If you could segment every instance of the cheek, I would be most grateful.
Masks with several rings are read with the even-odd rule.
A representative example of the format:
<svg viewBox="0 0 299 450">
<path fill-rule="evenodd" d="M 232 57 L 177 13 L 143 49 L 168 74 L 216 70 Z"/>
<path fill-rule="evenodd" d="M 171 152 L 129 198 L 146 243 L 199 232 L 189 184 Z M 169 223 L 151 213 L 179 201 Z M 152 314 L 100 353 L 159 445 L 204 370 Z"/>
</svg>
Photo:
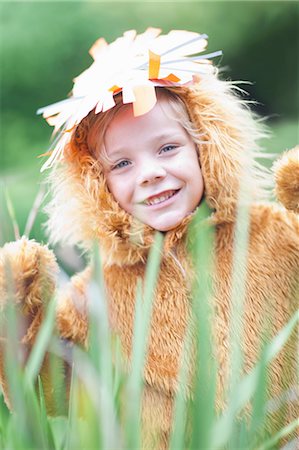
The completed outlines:
<svg viewBox="0 0 299 450">
<path fill-rule="evenodd" d="M 205 187 L 204 185 L 204 181 L 201 173 L 200 172 L 200 176 L 198 180 L 197 193 L 198 196 L 199 198 L 200 201 L 204 192 Z"/>
<path fill-rule="evenodd" d="M 195 203 L 199 203 L 202 197 L 204 190 L 204 182 L 203 178 L 202 173 L 199 167 L 195 169 L 194 165 L 193 167 L 193 171 L 191 168 L 190 175 L 191 173 L 190 184 L 190 198 L 191 202 Z"/>
<path fill-rule="evenodd" d="M 198 180 L 198 188 L 201 192 L 203 191 L 205 186 L 204 185 L 204 181 L 201 169 L 199 167 L 198 172 L 196 176 L 196 180 Z"/>
<path fill-rule="evenodd" d="M 119 204 L 120 206 L 128 212 L 130 212 L 131 206 L 131 199 L 132 195 L 130 183 L 126 180 L 116 177 L 111 176 L 107 176 L 107 185 L 109 190 L 112 194 L 114 198 Z"/>
</svg>

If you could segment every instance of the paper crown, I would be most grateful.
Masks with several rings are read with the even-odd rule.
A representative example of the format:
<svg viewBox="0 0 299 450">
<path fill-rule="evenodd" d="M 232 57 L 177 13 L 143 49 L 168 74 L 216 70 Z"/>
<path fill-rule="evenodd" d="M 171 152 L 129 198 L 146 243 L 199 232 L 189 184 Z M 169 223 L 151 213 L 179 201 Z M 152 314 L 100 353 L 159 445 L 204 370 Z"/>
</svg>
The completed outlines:
<svg viewBox="0 0 299 450">
<path fill-rule="evenodd" d="M 41 171 L 52 166 L 55 161 L 62 159 L 64 147 L 70 139 L 71 132 L 91 110 L 95 109 L 95 114 L 106 111 L 115 106 L 114 95 L 122 91 L 122 100 L 124 104 L 132 103 L 135 116 L 144 114 L 152 109 L 156 102 L 155 86 L 180 86 L 193 82 L 194 76 L 213 72 L 214 68 L 208 59 L 221 55 L 221 51 L 198 56 L 191 56 L 202 52 L 207 47 L 207 35 L 180 30 L 174 30 L 165 35 L 160 35 L 161 29 L 149 28 L 143 33 L 138 35 L 135 30 L 128 31 L 109 45 L 103 38 L 98 39 L 89 51 L 94 61 L 88 69 L 75 78 L 71 96 L 67 99 L 39 109 L 36 114 L 41 114 L 54 129 L 53 134 L 60 132 L 52 144 L 49 153 L 50 157 L 42 167 Z"/>
</svg>

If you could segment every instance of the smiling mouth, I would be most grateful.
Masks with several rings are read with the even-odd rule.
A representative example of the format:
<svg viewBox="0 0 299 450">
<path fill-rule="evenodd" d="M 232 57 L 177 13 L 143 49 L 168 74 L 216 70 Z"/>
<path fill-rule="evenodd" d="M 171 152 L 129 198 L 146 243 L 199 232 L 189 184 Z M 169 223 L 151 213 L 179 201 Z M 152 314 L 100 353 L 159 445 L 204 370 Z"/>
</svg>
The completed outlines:
<svg viewBox="0 0 299 450">
<path fill-rule="evenodd" d="M 163 202 L 167 200 L 172 197 L 179 192 L 179 189 L 175 190 L 169 190 L 165 191 L 160 194 L 153 196 L 150 197 L 142 203 L 148 206 L 155 205 Z"/>
</svg>

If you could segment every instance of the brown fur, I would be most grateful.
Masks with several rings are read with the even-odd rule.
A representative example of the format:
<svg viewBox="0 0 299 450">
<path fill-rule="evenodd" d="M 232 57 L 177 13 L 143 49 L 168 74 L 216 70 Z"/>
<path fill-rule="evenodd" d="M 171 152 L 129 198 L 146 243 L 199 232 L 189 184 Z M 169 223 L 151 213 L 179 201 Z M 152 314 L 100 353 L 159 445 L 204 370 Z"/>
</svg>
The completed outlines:
<svg viewBox="0 0 299 450">
<path fill-rule="evenodd" d="M 18 332 L 20 342 L 24 361 L 26 360 L 43 319 L 44 309 L 54 293 L 56 284 L 56 276 L 58 272 L 58 267 L 53 252 L 46 246 L 42 246 L 33 240 L 29 241 L 24 237 L 18 241 L 5 244 L 0 250 L 0 310 L 2 315 L 8 300 L 15 299 L 16 303 L 20 308 L 22 320 Z M 3 388 L 6 402 L 10 405 L 9 395 L 5 378 L 4 367 L 4 359 L 5 331 L 2 327 L 1 332 L 0 373 L 0 384 Z"/>
<path fill-rule="evenodd" d="M 257 142 L 264 132 L 257 124 L 254 116 L 233 92 L 233 86 L 212 76 L 205 76 L 194 87 L 174 89 L 185 103 L 192 122 L 201 133 L 203 142 L 198 149 L 205 185 L 205 198 L 213 213 L 211 218 L 216 230 L 215 252 L 216 262 L 214 302 L 216 314 L 213 328 L 216 344 L 216 356 L 219 365 L 218 388 L 218 407 L 224 407 L 223 393 L 229 376 L 229 330 L 231 297 L 232 256 L 237 205 L 247 204 L 251 194 L 249 250 L 247 270 L 243 345 L 246 371 L 253 367 L 258 357 L 259 344 L 265 325 L 269 326 L 272 337 L 285 325 L 298 305 L 295 299 L 299 256 L 298 223 L 295 214 L 271 204 L 263 203 L 269 175 L 252 159 L 259 151 Z M 84 119 L 73 134 L 70 145 L 65 149 L 64 163 L 50 174 L 53 198 L 48 208 L 49 218 L 48 225 L 52 240 L 79 244 L 88 250 L 95 240 L 99 243 L 104 263 L 104 274 L 108 296 L 111 325 L 120 337 L 125 356 L 130 359 L 137 278 L 144 278 L 148 252 L 152 243 L 154 231 L 149 227 L 140 223 L 120 208 L 109 192 L 99 163 L 90 153 L 87 145 L 88 119 Z M 192 266 L 186 250 L 186 234 L 192 216 L 188 216 L 177 228 L 166 233 L 160 273 L 155 297 L 146 366 L 144 372 L 145 387 L 142 416 L 144 423 L 144 446 L 148 449 L 153 430 L 160 432 L 160 447 L 166 448 L 171 423 L 173 397 L 177 387 L 177 378 L 184 336 L 190 319 L 190 287 L 192 283 Z M 88 268 L 83 274 L 76 275 L 68 291 L 61 295 L 57 313 L 57 324 L 62 337 L 86 344 L 88 332 L 85 291 L 91 273 Z M 295 383 L 296 361 L 296 339 L 291 339 L 283 353 L 272 363 L 270 373 L 270 394 L 276 396 Z M 276 167 L 278 196 L 287 208 L 295 210 L 294 204 L 298 203 L 298 186 L 293 175 L 298 168 L 298 161 L 287 153 Z M 295 405 L 289 403 L 288 417 L 296 416 Z M 241 184 L 245 195 L 239 198 L 239 188 Z M 23 266 L 20 261 L 18 269 L 20 280 Z M 289 171 L 292 178 L 288 185 Z M 245 179 L 245 186 L 239 181 Z"/>
<path fill-rule="evenodd" d="M 288 209 L 297 213 L 299 212 L 299 146 L 297 146 L 290 151 L 284 153 L 280 159 L 276 162 L 275 166 L 276 192 L 277 199 Z"/>
</svg>

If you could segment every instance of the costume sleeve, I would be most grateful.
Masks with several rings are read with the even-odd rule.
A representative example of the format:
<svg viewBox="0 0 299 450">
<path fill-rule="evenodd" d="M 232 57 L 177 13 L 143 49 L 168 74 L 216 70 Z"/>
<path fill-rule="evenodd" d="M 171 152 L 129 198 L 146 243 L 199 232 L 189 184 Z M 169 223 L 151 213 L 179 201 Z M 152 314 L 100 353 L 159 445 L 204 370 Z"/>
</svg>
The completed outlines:
<svg viewBox="0 0 299 450">
<path fill-rule="evenodd" d="M 6 306 L 11 302 L 15 303 L 18 322 L 16 333 L 19 344 L 19 351 L 22 365 L 25 365 L 30 353 L 41 325 L 49 302 L 55 293 L 57 299 L 56 326 L 63 353 L 67 354 L 67 359 L 71 359 L 72 343 L 86 345 L 88 327 L 86 309 L 86 287 L 92 270 L 88 268 L 81 273 L 75 275 L 65 287 L 57 290 L 57 277 L 59 269 L 53 252 L 46 246 L 23 237 L 18 241 L 7 243 L 0 251 L 0 383 L 8 408 L 12 408 L 9 392 L 9 385 L 5 371 L 5 352 L 7 348 L 7 311 Z M 57 413 L 53 400 L 53 390 L 51 362 L 54 358 L 51 353 L 46 353 L 40 372 L 48 411 L 51 415 Z M 55 364 L 55 370 L 60 373 L 66 395 L 70 377 L 70 368 L 68 363 L 62 358 L 57 357 Z"/>
<path fill-rule="evenodd" d="M 21 359 L 21 364 L 25 364 L 30 352 L 43 319 L 45 309 L 54 294 L 58 269 L 55 257 L 52 251 L 46 246 L 41 245 L 33 240 L 29 240 L 23 237 L 17 241 L 5 244 L 0 250 L 0 319 L 1 323 L 0 332 L 0 382 L 6 402 L 10 407 L 7 382 L 4 367 L 5 352 L 7 339 L 7 307 L 10 302 L 15 303 L 18 323 L 16 332 L 19 345 L 20 355 L 15 355 Z"/>
</svg>

